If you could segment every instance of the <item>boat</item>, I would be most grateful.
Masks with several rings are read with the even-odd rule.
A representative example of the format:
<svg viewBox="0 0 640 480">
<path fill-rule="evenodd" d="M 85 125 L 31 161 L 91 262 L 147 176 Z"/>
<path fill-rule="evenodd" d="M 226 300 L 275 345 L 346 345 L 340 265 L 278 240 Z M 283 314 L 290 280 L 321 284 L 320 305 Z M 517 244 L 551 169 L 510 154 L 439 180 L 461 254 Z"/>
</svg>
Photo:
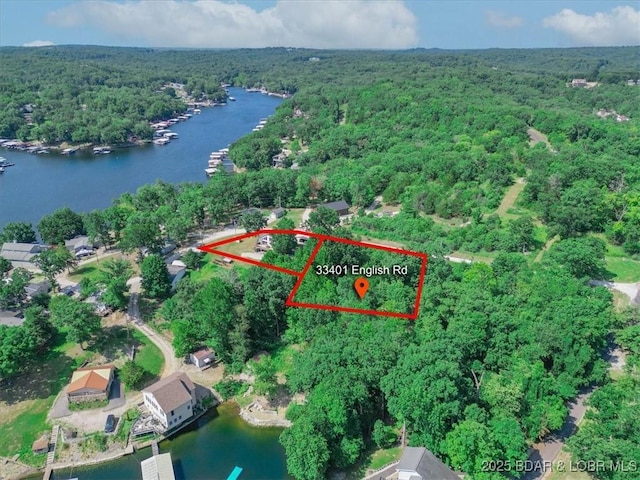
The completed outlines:
<svg viewBox="0 0 640 480">
<path fill-rule="evenodd" d="M 227 478 L 227 480 L 237 480 L 240 476 L 243 470 L 243 468 L 238 466 L 235 466 L 233 470 L 229 475 Z"/>
<path fill-rule="evenodd" d="M 248 93 L 259 93 L 261 90 L 257 88 L 247 88 L 245 91 Z"/>
<path fill-rule="evenodd" d="M 236 101 L 236 98 L 231 96 L 229 96 L 228 99 L 230 101 Z"/>
<path fill-rule="evenodd" d="M 210 167 L 212 168 L 205 168 L 205 174 L 208 176 L 206 177 L 210 177 L 218 171 L 216 170 L 218 169 Z"/>
<path fill-rule="evenodd" d="M 5 167 L 10 167 L 15 165 L 15 163 L 10 162 L 5 159 L 2 157 L 0 157 L 0 167 L 7 168 Z"/>
<path fill-rule="evenodd" d="M 93 148 L 93 153 L 96 154 L 107 154 L 111 153 L 111 151 L 110 147 L 106 146 L 99 146 Z"/>
<path fill-rule="evenodd" d="M 40 149 L 35 153 L 40 154 L 49 154 L 50 152 L 49 150 L 45 148 L 42 148 Z"/>
<path fill-rule="evenodd" d="M 0 167 L 0 174 L 3 174 L 5 170 L 5 169 L 4 167 Z"/>
<path fill-rule="evenodd" d="M 76 153 L 77 149 L 78 148 L 65 148 L 67 149 L 63 149 L 61 153 L 64 155 L 70 155 Z"/>
<path fill-rule="evenodd" d="M 201 109 L 197 108 L 194 109 L 194 114 L 201 114 Z"/>
<path fill-rule="evenodd" d="M 176 139 L 180 136 L 177 133 L 173 132 L 163 133 L 163 137 L 171 139 Z"/>
<path fill-rule="evenodd" d="M 153 140 L 153 143 L 156 145 L 165 145 L 169 143 L 170 143 L 170 139 L 165 137 L 161 137 L 163 138 L 157 138 Z"/>
</svg>

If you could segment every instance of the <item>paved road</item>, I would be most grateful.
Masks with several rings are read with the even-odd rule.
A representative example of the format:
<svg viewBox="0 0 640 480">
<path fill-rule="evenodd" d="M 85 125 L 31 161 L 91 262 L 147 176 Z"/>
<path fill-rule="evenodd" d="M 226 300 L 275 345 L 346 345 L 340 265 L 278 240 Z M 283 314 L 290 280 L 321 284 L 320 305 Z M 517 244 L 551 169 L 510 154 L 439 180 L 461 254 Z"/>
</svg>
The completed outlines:
<svg viewBox="0 0 640 480">
<path fill-rule="evenodd" d="M 585 401 L 587 400 L 593 391 L 592 386 L 580 392 L 569 405 L 569 413 L 561 430 L 547 438 L 545 442 L 534 445 L 533 450 L 528 459 L 541 468 L 527 473 L 521 480 L 535 480 L 542 479 L 550 469 L 551 464 L 563 447 L 565 442 L 574 432 L 577 426 L 583 418 L 586 411 Z"/>
<path fill-rule="evenodd" d="M 585 402 L 593 392 L 594 388 L 587 388 L 580 392 L 578 396 L 569 404 L 569 413 L 562 429 L 544 442 L 534 446 L 529 458 L 535 464 L 549 467 L 564 445 L 567 438 L 571 436 L 582 419 L 586 411 Z M 615 289 L 628 296 L 630 304 L 640 304 L 639 283 L 631 284 L 592 280 L 590 284 L 596 286 L 602 286 Z M 625 363 L 623 353 L 617 345 L 611 345 L 607 356 L 607 360 L 610 366 L 610 370 L 621 370 Z M 527 473 L 521 480 L 538 480 L 544 478 L 549 470 L 542 469 Z"/>
</svg>

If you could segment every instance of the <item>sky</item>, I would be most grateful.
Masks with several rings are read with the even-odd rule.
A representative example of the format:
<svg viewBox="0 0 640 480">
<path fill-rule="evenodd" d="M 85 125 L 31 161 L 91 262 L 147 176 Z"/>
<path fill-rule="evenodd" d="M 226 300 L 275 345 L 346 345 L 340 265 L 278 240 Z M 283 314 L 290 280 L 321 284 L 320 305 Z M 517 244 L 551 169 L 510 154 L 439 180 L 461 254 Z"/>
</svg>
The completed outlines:
<svg viewBox="0 0 640 480">
<path fill-rule="evenodd" d="M 352 49 L 370 48 L 375 49 L 440 48 L 446 49 L 519 48 L 640 45 L 640 2 L 607 0 L 441 0 L 246 0 L 226 1 L 204 0 L 0 0 L 0 46 L 37 46 L 73 44 L 182 48 L 296 47 Z"/>
</svg>

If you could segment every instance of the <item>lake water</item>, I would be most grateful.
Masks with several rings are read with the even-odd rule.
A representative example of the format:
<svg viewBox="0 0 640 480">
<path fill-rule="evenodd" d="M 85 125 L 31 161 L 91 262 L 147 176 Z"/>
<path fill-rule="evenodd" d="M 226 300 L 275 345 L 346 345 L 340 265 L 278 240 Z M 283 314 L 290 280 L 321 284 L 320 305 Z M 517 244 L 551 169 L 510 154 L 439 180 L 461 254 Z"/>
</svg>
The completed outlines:
<svg viewBox="0 0 640 480">
<path fill-rule="evenodd" d="M 284 480 L 292 478 L 287 475 L 284 451 L 278 441 L 282 428 L 258 428 L 249 426 L 237 414 L 237 407 L 231 404 L 224 404 L 181 432 L 174 438 L 160 443 L 160 453 L 171 452 L 176 480 L 225 480 L 236 465 L 244 468 L 239 480 Z M 56 471 L 51 480 L 64 480 L 76 477 L 80 480 L 137 480 L 141 478 L 140 462 L 152 455 L 149 447 L 131 455 L 103 464 Z"/>
<path fill-rule="evenodd" d="M 115 149 L 109 155 L 97 155 L 81 152 L 68 156 L 54 154 L 36 155 L 0 148 L 0 155 L 16 165 L 6 169 L 4 174 L 0 175 L 0 229 L 10 221 L 30 221 L 35 227 L 41 218 L 58 208 L 66 206 L 77 212 L 85 212 L 109 206 L 114 199 L 126 192 L 134 192 L 140 186 L 160 179 L 173 183 L 188 181 L 206 182 L 204 170 L 207 166 L 210 152 L 227 146 L 239 138 L 251 132 L 261 119 L 273 114 L 281 99 L 255 93 L 246 93 L 243 89 L 231 88 L 228 92 L 238 100 L 224 106 L 202 108 L 202 113 L 169 128 L 179 134 L 179 138 L 164 146 L 149 146 Z"/>
</svg>

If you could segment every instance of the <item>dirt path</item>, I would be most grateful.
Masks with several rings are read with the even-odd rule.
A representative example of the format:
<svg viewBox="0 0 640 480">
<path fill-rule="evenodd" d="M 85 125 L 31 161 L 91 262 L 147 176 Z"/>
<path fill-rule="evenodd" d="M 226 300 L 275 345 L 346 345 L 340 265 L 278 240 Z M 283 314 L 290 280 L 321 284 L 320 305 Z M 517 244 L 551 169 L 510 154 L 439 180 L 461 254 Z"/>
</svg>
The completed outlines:
<svg viewBox="0 0 640 480">
<path fill-rule="evenodd" d="M 526 184 L 524 177 L 518 177 L 516 181 L 507 191 L 501 203 L 496 212 L 501 218 L 509 216 L 508 211 L 509 209 L 513 208 L 518 197 L 524 188 Z"/>
<path fill-rule="evenodd" d="M 542 258 L 546 251 L 548 251 L 553 244 L 561 238 L 557 235 L 547 241 L 544 246 L 541 250 L 536 256 L 534 260 L 535 264 L 536 263 L 540 262 Z"/>
<path fill-rule="evenodd" d="M 541 142 L 545 144 L 549 150 L 553 153 L 558 153 L 552 146 L 548 140 L 547 136 L 541 132 L 533 128 L 529 128 L 527 131 L 530 139 L 529 144 L 532 147 Z"/>
<path fill-rule="evenodd" d="M 137 277 L 129 281 L 132 293 L 131 293 L 128 312 L 129 319 L 133 325 L 160 349 L 164 357 L 164 364 L 161 379 L 179 370 L 181 362 L 174 355 L 172 346 L 162 335 L 144 324 L 140 314 L 139 301 L 140 279 Z"/>
</svg>

